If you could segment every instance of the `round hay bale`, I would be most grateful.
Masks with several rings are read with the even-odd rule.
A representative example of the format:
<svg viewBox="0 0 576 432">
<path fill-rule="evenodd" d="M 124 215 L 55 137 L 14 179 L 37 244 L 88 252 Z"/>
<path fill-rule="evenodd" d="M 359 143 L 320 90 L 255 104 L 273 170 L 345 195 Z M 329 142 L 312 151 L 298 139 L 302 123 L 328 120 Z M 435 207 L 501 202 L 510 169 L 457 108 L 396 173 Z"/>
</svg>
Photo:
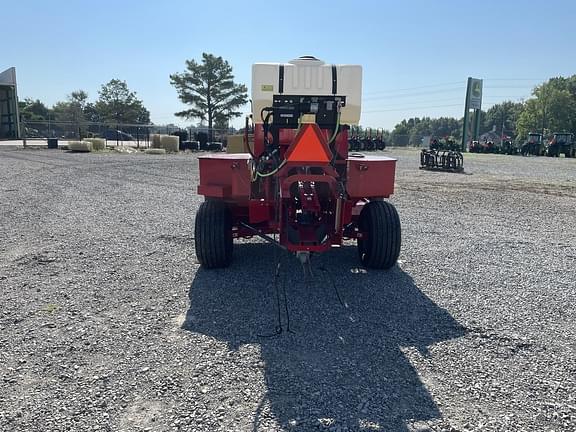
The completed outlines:
<svg viewBox="0 0 576 432">
<path fill-rule="evenodd" d="M 151 148 L 161 148 L 161 135 L 159 134 L 152 134 L 151 137 Z"/>
<path fill-rule="evenodd" d="M 68 141 L 68 150 L 69 150 L 73 152 L 91 152 L 92 150 L 92 143 L 87 141 Z"/>
<path fill-rule="evenodd" d="M 106 140 L 102 138 L 86 138 L 83 140 L 92 143 L 92 150 L 95 151 L 101 151 L 106 149 Z"/>
<path fill-rule="evenodd" d="M 165 149 L 167 153 L 168 152 L 178 152 L 179 150 L 179 137 L 177 136 L 163 135 L 161 137 L 161 148 Z"/>
<path fill-rule="evenodd" d="M 162 154 L 166 154 L 166 150 L 163 148 L 149 148 L 144 151 L 145 154 L 151 154 L 155 155 Z"/>
</svg>

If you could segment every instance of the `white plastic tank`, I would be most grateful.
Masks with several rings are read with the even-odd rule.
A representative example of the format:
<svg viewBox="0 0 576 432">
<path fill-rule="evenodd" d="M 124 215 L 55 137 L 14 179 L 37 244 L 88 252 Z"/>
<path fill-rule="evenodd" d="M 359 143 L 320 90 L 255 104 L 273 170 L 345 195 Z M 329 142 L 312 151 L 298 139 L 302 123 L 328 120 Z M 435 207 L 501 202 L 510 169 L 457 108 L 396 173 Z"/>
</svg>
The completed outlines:
<svg viewBox="0 0 576 432">
<path fill-rule="evenodd" d="M 349 125 L 358 124 L 360 120 L 361 110 L 362 80 L 362 67 L 358 65 L 337 65 L 327 64 L 323 61 L 311 56 L 303 56 L 285 63 L 254 63 L 252 69 L 252 102 L 253 118 L 256 123 L 264 122 L 260 116 L 261 109 L 272 105 L 274 95 L 282 94 L 287 95 L 302 95 L 325 96 L 333 95 L 346 96 L 346 105 L 341 110 L 340 123 Z M 283 64 L 283 78 L 279 75 Z"/>
</svg>

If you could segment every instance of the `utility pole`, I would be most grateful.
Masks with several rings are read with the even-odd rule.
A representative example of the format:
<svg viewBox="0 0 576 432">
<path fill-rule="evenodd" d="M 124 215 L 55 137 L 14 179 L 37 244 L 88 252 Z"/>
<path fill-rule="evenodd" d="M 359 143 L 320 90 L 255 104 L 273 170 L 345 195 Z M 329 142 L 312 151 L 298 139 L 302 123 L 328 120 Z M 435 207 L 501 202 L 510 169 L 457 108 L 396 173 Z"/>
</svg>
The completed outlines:
<svg viewBox="0 0 576 432">
<path fill-rule="evenodd" d="M 505 114 L 506 114 L 504 108 L 502 111 L 502 116 L 501 133 L 501 141 L 500 145 L 503 145 L 504 139 L 504 132 Z"/>
<path fill-rule="evenodd" d="M 467 89 L 465 104 L 464 116 L 463 121 L 463 130 L 461 146 L 461 151 L 464 152 L 466 151 L 466 145 L 468 136 L 468 131 L 469 101 L 469 92 Z M 469 89 L 469 85 L 468 83 L 468 87 Z"/>
</svg>

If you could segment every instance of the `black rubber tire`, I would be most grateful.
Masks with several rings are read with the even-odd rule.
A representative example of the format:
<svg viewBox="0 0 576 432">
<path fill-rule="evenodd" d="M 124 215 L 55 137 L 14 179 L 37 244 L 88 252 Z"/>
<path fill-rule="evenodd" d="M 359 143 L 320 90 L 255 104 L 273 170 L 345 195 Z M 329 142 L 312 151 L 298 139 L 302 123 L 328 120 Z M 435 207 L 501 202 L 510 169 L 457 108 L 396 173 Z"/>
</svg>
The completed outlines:
<svg viewBox="0 0 576 432">
<path fill-rule="evenodd" d="M 201 265 L 207 269 L 218 268 L 223 268 L 229 266 L 232 260 L 233 245 L 232 228 L 232 216 L 229 208 L 224 202 L 216 200 L 208 200 L 202 203 L 196 215 L 195 224 L 195 245 L 196 255 Z"/>
<path fill-rule="evenodd" d="M 369 268 L 380 269 L 389 269 L 395 265 L 399 256 L 401 245 L 401 225 L 399 216 L 394 206 L 388 202 L 384 201 L 371 201 L 365 205 L 360 214 L 358 224 L 360 231 L 364 234 L 364 238 L 358 240 L 358 251 L 360 259 L 363 265 Z"/>
</svg>

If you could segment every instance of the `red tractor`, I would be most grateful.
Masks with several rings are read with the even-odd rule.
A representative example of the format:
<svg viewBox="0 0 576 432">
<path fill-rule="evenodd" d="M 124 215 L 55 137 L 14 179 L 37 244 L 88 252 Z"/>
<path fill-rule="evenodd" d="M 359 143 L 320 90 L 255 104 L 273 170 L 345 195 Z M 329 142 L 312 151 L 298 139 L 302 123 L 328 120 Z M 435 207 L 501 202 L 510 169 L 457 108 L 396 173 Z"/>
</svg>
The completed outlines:
<svg viewBox="0 0 576 432">
<path fill-rule="evenodd" d="M 195 223 L 195 247 L 198 260 L 206 268 L 227 267 L 232 261 L 234 239 L 259 237 L 297 255 L 303 264 L 309 263 L 310 254 L 323 252 L 342 245 L 344 240 L 356 239 L 361 263 L 368 268 L 387 269 L 395 265 L 399 255 L 401 240 L 400 220 L 395 207 L 384 199 L 393 194 L 396 160 L 388 157 L 348 154 L 348 131 L 350 125 L 357 124 L 360 118 L 362 68 L 356 65 L 329 65 L 311 56 L 304 56 L 284 64 L 272 63 L 258 63 L 253 66 L 252 93 L 254 128 L 253 148 L 249 143 L 247 128 L 244 144 L 246 153 L 205 155 L 199 157 L 200 181 L 197 192 L 205 197 L 197 213 Z"/>
</svg>

